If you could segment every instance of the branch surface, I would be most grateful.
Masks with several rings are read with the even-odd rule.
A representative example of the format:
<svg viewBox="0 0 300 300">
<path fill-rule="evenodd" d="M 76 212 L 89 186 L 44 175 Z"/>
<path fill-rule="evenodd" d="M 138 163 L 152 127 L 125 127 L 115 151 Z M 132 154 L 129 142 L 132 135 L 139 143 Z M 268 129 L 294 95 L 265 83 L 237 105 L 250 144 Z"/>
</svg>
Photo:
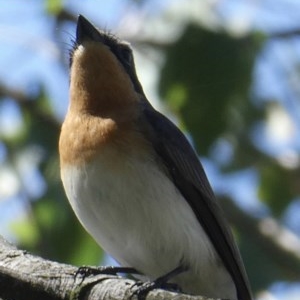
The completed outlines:
<svg viewBox="0 0 300 300">
<path fill-rule="evenodd" d="M 129 299 L 134 289 L 135 281 L 116 276 L 102 274 L 90 276 L 75 275 L 78 270 L 78 267 L 46 260 L 18 249 L 0 237 L 0 299 L 3 300 L 42 300 L 60 300 L 67 299 L 90 300 L 109 299 L 114 300 Z M 167 299 L 186 300 L 209 300 L 208 298 L 200 296 L 191 296 L 157 289 L 150 292 L 146 299 L 149 300 Z M 138 299 L 135 295 L 132 300 Z"/>
</svg>

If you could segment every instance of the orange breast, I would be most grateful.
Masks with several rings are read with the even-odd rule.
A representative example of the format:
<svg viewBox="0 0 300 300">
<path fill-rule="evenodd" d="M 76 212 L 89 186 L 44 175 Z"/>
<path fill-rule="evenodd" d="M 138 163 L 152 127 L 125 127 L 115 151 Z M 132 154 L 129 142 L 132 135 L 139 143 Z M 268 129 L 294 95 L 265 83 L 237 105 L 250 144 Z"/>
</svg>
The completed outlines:
<svg viewBox="0 0 300 300">
<path fill-rule="evenodd" d="M 101 151 L 108 151 L 112 153 L 111 159 L 118 161 L 122 156 L 122 159 L 126 159 L 126 155 L 133 152 L 138 156 L 149 152 L 153 154 L 153 150 L 149 142 L 144 137 L 134 122 L 118 123 L 114 120 L 109 118 L 103 119 L 97 116 L 81 115 L 73 116 L 70 112 L 64 121 L 61 132 L 59 143 L 59 147 L 61 167 L 67 164 L 78 165 L 84 164 L 92 161 L 94 157 L 101 155 Z"/>
</svg>

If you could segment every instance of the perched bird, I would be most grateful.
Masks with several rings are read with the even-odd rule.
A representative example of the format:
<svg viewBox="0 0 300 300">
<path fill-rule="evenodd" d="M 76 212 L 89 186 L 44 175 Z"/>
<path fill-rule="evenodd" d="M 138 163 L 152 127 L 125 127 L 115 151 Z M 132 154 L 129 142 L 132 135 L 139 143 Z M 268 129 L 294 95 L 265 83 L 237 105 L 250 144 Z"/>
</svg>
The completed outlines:
<svg viewBox="0 0 300 300">
<path fill-rule="evenodd" d="M 247 277 L 240 255 L 227 223 L 213 193 L 207 178 L 196 154 L 185 137 L 177 127 L 163 115 L 155 110 L 148 101 L 136 74 L 131 47 L 110 34 L 98 30 L 82 16 L 78 17 L 76 40 L 70 57 L 70 102 L 68 111 L 62 127 L 59 145 L 62 179 L 66 194 L 72 207 L 81 223 L 105 251 L 117 260 L 121 266 L 134 268 L 150 281 L 160 278 L 178 285 L 184 293 L 197 294 L 211 297 L 244 300 L 251 300 L 251 295 Z"/>
</svg>

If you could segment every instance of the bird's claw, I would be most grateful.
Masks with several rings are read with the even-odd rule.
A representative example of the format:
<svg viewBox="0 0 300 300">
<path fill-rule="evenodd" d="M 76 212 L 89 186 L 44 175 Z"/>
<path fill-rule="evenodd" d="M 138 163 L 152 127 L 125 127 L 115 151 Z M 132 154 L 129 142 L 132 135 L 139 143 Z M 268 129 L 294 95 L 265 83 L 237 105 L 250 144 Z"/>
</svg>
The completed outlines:
<svg viewBox="0 0 300 300">
<path fill-rule="evenodd" d="M 118 275 L 118 273 L 137 274 L 139 274 L 139 272 L 133 268 L 129 267 L 106 266 L 104 266 L 96 267 L 92 266 L 80 266 L 74 273 L 74 277 L 76 278 L 80 275 L 83 281 L 86 277 L 100 275 Z"/>
<path fill-rule="evenodd" d="M 152 290 L 160 288 L 166 290 L 174 292 L 181 292 L 181 289 L 177 284 L 173 283 L 163 282 L 159 280 L 156 280 L 152 281 L 142 282 L 140 281 L 136 282 L 131 288 L 131 290 L 135 289 L 132 293 L 129 299 L 131 299 L 135 296 L 136 296 L 138 300 L 145 300 L 149 292 L 153 291 Z"/>
</svg>

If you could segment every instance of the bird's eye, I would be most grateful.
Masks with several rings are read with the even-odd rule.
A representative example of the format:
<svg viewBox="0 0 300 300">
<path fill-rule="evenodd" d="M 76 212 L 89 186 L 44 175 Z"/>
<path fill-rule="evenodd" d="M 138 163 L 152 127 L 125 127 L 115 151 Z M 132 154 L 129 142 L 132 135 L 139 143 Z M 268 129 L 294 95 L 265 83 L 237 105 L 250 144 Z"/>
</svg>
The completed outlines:
<svg viewBox="0 0 300 300">
<path fill-rule="evenodd" d="M 131 63 L 132 65 L 132 62 L 133 58 L 131 49 L 127 47 L 125 47 L 121 49 L 121 54 L 122 58 L 126 63 L 130 65 Z"/>
</svg>

